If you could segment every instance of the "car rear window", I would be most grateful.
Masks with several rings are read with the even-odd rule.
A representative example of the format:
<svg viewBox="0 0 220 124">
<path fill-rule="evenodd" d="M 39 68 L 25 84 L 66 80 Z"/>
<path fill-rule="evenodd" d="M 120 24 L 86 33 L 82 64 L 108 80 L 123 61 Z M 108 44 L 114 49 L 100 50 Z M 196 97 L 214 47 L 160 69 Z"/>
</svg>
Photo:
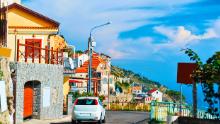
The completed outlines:
<svg viewBox="0 0 220 124">
<path fill-rule="evenodd" d="M 78 99 L 77 103 L 75 104 L 78 105 L 96 105 L 96 99 Z"/>
</svg>

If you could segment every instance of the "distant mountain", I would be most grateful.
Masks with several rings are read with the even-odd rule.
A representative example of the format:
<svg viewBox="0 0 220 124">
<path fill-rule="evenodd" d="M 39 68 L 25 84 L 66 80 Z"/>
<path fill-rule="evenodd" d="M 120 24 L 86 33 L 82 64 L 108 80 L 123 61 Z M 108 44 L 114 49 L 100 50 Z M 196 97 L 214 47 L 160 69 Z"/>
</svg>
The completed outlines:
<svg viewBox="0 0 220 124">
<path fill-rule="evenodd" d="M 116 66 L 114 66 L 112 64 L 111 69 L 111 73 L 117 78 L 130 78 L 130 82 L 125 82 L 130 84 L 134 82 L 140 84 L 142 84 L 143 88 L 143 91 L 147 91 L 152 89 L 155 88 L 159 89 L 162 93 L 163 91 L 164 96 L 163 96 L 166 102 L 167 101 L 172 101 L 179 102 L 180 100 L 180 92 L 168 89 L 167 87 L 160 84 L 159 82 L 153 81 L 144 76 L 141 75 L 133 72 L 134 71 L 124 69 Z M 185 97 L 183 95 L 183 101 L 185 101 Z"/>
<path fill-rule="evenodd" d="M 152 88 L 160 88 L 162 86 L 159 82 L 153 81 L 144 76 L 141 75 L 133 72 L 134 71 L 127 70 L 116 66 L 112 66 L 111 69 L 111 73 L 116 77 L 125 78 L 127 78 L 125 77 L 130 78 L 131 82 L 133 82 L 137 83 L 142 84 L 146 87 L 150 88 L 149 91 Z"/>
</svg>

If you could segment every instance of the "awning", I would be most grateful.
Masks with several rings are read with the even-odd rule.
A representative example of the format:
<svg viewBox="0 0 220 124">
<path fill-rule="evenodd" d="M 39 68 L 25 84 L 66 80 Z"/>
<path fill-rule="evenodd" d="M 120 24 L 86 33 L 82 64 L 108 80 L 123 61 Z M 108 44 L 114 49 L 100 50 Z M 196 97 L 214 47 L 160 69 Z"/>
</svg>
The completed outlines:
<svg viewBox="0 0 220 124">
<path fill-rule="evenodd" d="M 69 83 L 84 83 L 81 81 L 73 79 L 69 79 Z"/>
</svg>

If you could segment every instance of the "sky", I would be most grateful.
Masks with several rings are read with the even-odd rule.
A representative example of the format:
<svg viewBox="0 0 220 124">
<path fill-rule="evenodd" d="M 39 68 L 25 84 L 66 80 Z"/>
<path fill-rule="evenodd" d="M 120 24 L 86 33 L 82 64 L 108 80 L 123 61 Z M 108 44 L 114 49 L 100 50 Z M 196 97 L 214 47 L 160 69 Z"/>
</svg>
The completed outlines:
<svg viewBox="0 0 220 124">
<path fill-rule="evenodd" d="M 23 0 L 22 4 L 55 20 L 60 21 L 60 34 L 64 35 L 65 38 L 70 45 L 75 45 L 78 50 L 85 50 L 87 47 L 87 43 L 90 29 L 93 27 L 110 21 L 110 25 L 95 30 L 92 35 L 97 43 L 95 50 L 110 55 L 112 58 L 112 64 L 128 69 L 145 76 L 162 84 L 172 89 L 179 90 L 180 86 L 176 81 L 177 71 L 177 62 L 190 62 L 189 58 L 180 50 L 186 48 L 190 48 L 197 52 L 204 62 L 217 51 L 219 51 L 220 41 L 220 0 L 61 0 Z M 188 103 L 192 101 L 191 87 L 187 86 L 183 86 L 183 92 L 187 99 Z M 201 88 L 199 88 L 199 102 L 203 102 Z"/>
</svg>

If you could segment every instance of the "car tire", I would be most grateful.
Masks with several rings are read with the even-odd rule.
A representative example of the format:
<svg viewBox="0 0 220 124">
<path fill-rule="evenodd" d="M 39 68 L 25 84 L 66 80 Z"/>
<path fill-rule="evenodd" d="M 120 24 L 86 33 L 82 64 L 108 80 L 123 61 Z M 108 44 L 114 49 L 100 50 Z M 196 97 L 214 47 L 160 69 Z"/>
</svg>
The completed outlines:
<svg viewBox="0 0 220 124">
<path fill-rule="evenodd" d="M 76 124 L 74 119 L 73 121 L 72 119 L 72 124 Z"/>
<path fill-rule="evenodd" d="M 106 123 L 106 120 L 104 116 L 104 120 L 103 118 L 102 123 Z"/>
<path fill-rule="evenodd" d="M 102 124 L 102 116 L 101 114 L 100 119 L 98 122 L 98 124 Z"/>
<path fill-rule="evenodd" d="M 72 120 L 72 124 L 77 124 L 79 123 L 75 120 Z"/>
</svg>

